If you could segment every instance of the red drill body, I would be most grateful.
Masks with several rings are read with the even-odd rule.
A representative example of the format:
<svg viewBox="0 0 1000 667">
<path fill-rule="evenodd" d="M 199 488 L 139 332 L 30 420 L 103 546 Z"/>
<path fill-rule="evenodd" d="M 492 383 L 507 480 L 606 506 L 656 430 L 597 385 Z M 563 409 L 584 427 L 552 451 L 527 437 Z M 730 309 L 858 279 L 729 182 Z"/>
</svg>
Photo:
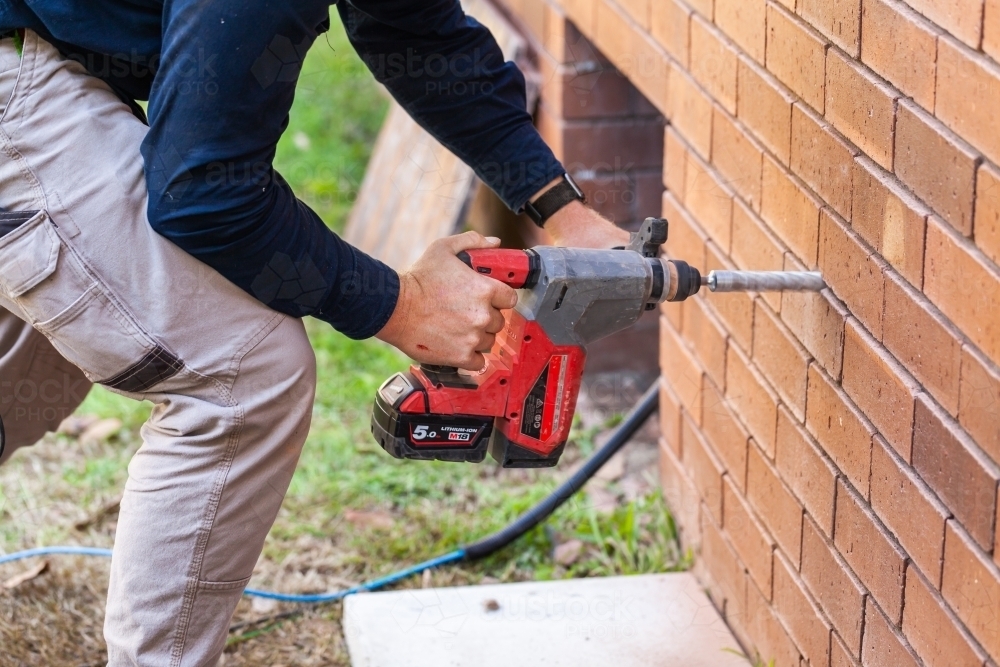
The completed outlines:
<svg viewBox="0 0 1000 667">
<path fill-rule="evenodd" d="M 491 351 L 485 355 L 485 367 L 477 373 L 460 372 L 455 368 L 413 365 L 405 379 L 412 387 L 393 408 L 406 423 L 403 433 L 414 453 L 434 454 L 431 458 L 482 460 L 489 438 L 501 436 L 510 444 L 529 453 L 526 460 L 548 461 L 559 454 L 568 437 L 580 387 L 586 354 L 582 345 L 555 345 L 537 322 L 528 320 L 515 310 L 505 310 L 504 315 L 506 323 Z M 532 287 L 538 279 L 539 270 L 537 258 L 530 250 L 472 250 L 459 255 L 471 268 L 516 288 Z M 466 426 L 448 423 L 452 418 L 472 418 Z M 483 424 L 475 427 L 473 418 L 481 418 Z"/>
</svg>

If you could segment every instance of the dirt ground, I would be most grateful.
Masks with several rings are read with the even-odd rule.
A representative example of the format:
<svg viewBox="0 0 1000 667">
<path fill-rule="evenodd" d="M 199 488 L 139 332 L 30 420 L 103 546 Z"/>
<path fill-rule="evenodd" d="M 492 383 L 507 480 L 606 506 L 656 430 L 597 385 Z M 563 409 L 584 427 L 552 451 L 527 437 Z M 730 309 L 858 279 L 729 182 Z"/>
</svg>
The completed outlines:
<svg viewBox="0 0 1000 667">
<path fill-rule="evenodd" d="M 103 438 L 93 438 L 94 420 L 85 418 L 66 434 L 52 436 L 0 469 L 0 511 L 5 523 L 5 543 L 24 548 L 39 544 L 72 543 L 107 547 L 113 544 L 117 508 L 113 482 L 104 485 L 108 491 L 96 493 L 66 477 L 66 460 L 79 459 L 79 469 L 114 480 L 120 479 L 129 456 L 138 445 L 138 436 L 125 428 Z M 46 571 L 9 589 L 2 584 L 38 568 L 38 559 L 0 566 L 0 667 L 98 666 L 106 663 L 102 629 L 109 563 L 105 558 L 49 557 Z M 340 625 L 341 604 L 307 607 L 244 597 L 234 616 L 228 645 L 218 665 L 279 667 L 346 666 L 350 664 Z M 269 537 L 270 553 L 284 553 L 280 560 L 261 556 L 251 586 L 290 592 L 326 590 L 359 583 L 357 562 L 339 543 L 322 535 L 285 536 L 278 530 Z M 589 504 L 601 511 L 610 511 L 625 501 L 647 494 L 656 487 L 657 421 L 652 418 L 632 443 L 605 467 L 585 489 Z M 460 566 L 433 571 L 404 583 L 405 587 L 445 586 L 532 578 L 531 570 L 515 569 L 512 563 L 495 577 Z M 636 388 L 626 391 L 583 391 L 579 410 L 585 428 L 598 426 L 639 396 Z M 355 519 L 377 539 L 381 515 L 357 513 Z M 108 472 L 87 470 L 88 461 L 102 461 Z M 580 461 L 563 466 L 555 475 L 565 476 Z M 603 443 L 607 430 L 593 438 L 597 446 Z"/>
</svg>

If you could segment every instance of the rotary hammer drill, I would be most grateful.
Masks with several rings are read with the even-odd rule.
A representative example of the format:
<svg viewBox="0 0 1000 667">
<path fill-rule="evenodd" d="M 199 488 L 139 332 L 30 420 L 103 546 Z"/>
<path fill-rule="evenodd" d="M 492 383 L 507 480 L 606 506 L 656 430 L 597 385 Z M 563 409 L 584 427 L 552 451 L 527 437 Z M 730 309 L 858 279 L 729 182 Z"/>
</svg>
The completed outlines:
<svg viewBox="0 0 1000 667">
<path fill-rule="evenodd" d="M 819 291 L 826 286 L 818 272 L 711 271 L 706 277 L 682 260 L 665 260 L 658 256 L 668 234 L 667 220 L 648 218 L 625 248 L 605 250 L 539 246 L 529 250 L 488 249 L 464 251 L 458 256 L 472 269 L 520 290 L 517 307 L 504 312 L 505 324 L 480 371 L 470 372 L 442 366 L 416 365 L 389 378 L 376 393 L 371 426 L 373 437 L 395 458 L 481 462 L 488 451 L 503 467 L 548 467 L 557 464 L 569 436 L 583 373 L 587 344 L 633 325 L 645 311 L 664 301 L 683 301 L 706 286 L 713 292 L 799 290 Z"/>
</svg>

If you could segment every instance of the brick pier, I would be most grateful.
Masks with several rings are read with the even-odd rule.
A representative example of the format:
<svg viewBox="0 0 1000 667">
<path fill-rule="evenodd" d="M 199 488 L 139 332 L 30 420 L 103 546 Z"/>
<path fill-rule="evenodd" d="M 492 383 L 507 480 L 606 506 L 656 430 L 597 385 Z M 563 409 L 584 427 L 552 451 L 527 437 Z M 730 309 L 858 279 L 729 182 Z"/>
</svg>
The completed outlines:
<svg viewBox="0 0 1000 667">
<path fill-rule="evenodd" d="M 669 253 L 704 269 L 821 269 L 831 289 L 821 295 L 705 295 L 662 309 L 660 328 L 663 382 L 661 467 L 664 490 L 696 559 L 696 573 L 747 650 L 779 665 L 993 666 L 1000 662 L 1000 550 L 997 543 L 1000 418 L 1000 0 L 502 0 L 533 38 L 543 82 L 539 126 L 605 211 L 626 225 L 661 210 L 672 226 Z"/>
</svg>

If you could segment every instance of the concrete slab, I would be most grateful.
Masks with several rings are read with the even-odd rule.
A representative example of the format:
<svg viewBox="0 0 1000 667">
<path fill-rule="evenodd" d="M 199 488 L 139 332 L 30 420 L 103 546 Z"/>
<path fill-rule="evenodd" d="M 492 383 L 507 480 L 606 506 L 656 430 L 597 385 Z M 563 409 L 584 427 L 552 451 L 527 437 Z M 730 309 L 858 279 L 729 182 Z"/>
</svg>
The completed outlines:
<svg viewBox="0 0 1000 667">
<path fill-rule="evenodd" d="M 738 650 L 738 644 L 693 577 L 687 573 L 584 579 L 451 588 L 407 590 L 351 596 L 345 601 L 344 628 L 353 667 L 517 667 L 522 665 L 561 667 L 746 667 L 746 660 L 724 649 Z"/>
</svg>

